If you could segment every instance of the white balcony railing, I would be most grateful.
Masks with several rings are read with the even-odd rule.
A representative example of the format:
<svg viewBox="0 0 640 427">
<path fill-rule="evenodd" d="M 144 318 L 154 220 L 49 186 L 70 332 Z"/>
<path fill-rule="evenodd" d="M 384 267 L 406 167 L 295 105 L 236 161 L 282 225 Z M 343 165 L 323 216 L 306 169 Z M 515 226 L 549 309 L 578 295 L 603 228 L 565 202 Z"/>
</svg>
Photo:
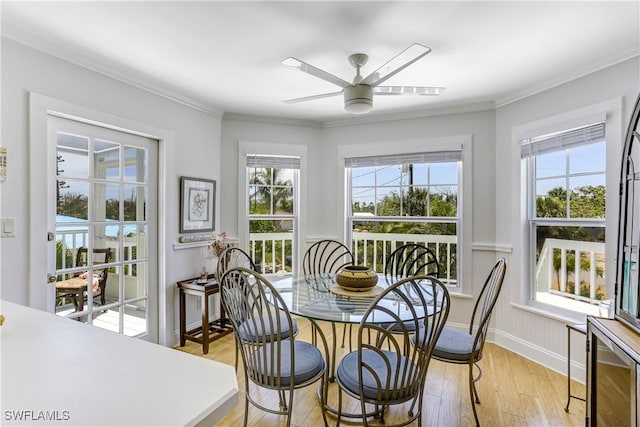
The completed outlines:
<svg viewBox="0 0 640 427">
<path fill-rule="evenodd" d="M 451 285 L 457 284 L 457 276 L 456 265 L 457 235 L 433 235 L 357 232 L 353 232 L 352 237 L 353 242 L 352 247 L 356 264 L 362 264 L 370 267 L 375 271 L 383 273 L 387 257 L 398 247 L 408 243 L 417 243 L 426 246 L 434 251 L 438 260 L 440 260 L 440 279 L 445 283 Z"/>
<path fill-rule="evenodd" d="M 419 243 L 425 245 L 434 250 L 439 260 L 446 260 L 441 267 L 441 278 L 445 283 L 455 285 L 457 281 L 456 262 L 456 253 L 457 237 L 448 235 L 428 235 L 354 232 L 352 236 L 353 242 L 352 247 L 356 264 L 361 264 L 369 266 L 378 272 L 384 272 L 384 263 L 389 254 L 397 247 L 407 243 Z M 294 233 L 250 233 L 249 254 L 264 274 L 285 274 L 291 265 L 291 255 L 290 250 Z"/>
<path fill-rule="evenodd" d="M 546 292 L 594 304 L 608 297 L 605 290 L 605 243 L 547 238 L 540 253 L 536 268 L 536 283 L 538 292 Z M 569 272 L 570 257 L 573 257 L 573 268 Z M 584 288 L 588 289 L 588 296 L 583 294 L 587 293 Z"/>
</svg>

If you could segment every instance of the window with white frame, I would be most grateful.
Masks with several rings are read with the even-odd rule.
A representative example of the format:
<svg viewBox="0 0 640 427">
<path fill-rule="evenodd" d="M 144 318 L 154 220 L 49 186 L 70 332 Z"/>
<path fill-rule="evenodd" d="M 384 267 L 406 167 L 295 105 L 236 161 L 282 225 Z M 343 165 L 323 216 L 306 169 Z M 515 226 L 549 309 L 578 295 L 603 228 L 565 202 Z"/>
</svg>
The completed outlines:
<svg viewBox="0 0 640 427">
<path fill-rule="evenodd" d="M 605 282 L 605 219 L 606 161 L 605 123 L 601 122 L 585 126 L 521 140 L 521 158 L 526 171 L 527 229 L 525 239 L 528 243 L 529 250 L 524 252 L 529 266 L 531 289 L 530 299 L 561 308 L 582 312 L 590 312 L 590 308 L 609 298 Z"/>
<path fill-rule="evenodd" d="M 446 284 L 458 286 L 458 259 L 461 225 L 460 198 L 462 167 L 462 152 L 458 150 L 447 151 L 345 158 L 348 188 L 348 230 L 356 263 L 368 265 L 378 272 L 384 271 L 384 264 L 389 254 L 397 247 L 407 243 L 417 243 L 425 245 L 435 252 L 440 265 L 441 278 Z"/>
<path fill-rule="evenodd" d="M 265 274 L 289 274 L 294 270 L 297 230 L 298 218 L 298 189 L 300 162 L 300 158 L 296 157 L 269 155 L 247 154 L 246 158 L 247 172 L 247 188 L 249 235 L 249 252 L 259 271 Z"/>
</svg>

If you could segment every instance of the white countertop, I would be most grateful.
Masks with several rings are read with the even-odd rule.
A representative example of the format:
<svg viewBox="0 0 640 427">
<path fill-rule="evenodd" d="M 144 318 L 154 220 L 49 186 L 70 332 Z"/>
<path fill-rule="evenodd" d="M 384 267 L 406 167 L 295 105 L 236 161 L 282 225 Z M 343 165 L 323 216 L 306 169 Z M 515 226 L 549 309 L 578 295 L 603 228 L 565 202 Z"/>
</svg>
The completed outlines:
<svg viewBox="0 0 640 427">
<path fill-rule="evenodd" d="M 235 369 L 231 366 L 144 341 L 127 337 L 27 307 L 0 300 L 0 313 L 7 317 L 0 331 L 0 425 L 77 426 L 182 426 L 191 425 L 212 426 L 238 404 L 238 390 Z"/>
</svg>

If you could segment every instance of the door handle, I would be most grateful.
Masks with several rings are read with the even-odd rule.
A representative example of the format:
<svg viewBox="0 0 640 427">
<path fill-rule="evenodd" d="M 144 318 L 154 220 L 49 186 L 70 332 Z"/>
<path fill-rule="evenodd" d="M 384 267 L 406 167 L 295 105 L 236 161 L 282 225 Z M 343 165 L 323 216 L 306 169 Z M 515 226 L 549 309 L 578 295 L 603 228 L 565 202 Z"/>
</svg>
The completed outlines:
<svg viewBox="0 0 640 427">
<path fill-rule="evenodd" d="M 53 274 L 48 274 L 47 277 L 48 283 L 55 283 L 57 280 L 57 276 Z"/>
</svg>

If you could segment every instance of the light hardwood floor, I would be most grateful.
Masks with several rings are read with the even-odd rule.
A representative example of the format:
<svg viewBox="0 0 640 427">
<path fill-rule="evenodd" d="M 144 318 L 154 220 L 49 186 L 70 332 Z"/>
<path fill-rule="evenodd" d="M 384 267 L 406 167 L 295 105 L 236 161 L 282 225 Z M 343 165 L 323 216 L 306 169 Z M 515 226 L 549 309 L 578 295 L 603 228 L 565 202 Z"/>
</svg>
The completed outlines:
<svg viewBox="0 0 640 427">
<path fill-rule="evenodd" d="M 566 377 L 494 344 L 487 343 L 484 357 L 481 363 L 483 375 L 478 384 L 478 391 L 482 403 L 477 406 L 482 427 L 495 426 L 585 426 L 585 403 L 572 398 L 569 414 L 564 411 L 566 403 Z M 429 368 L 423 407 L 423 426 L 473 426 L 473 415 L 469 398 L 466 365 L 454 365 L 433 360 Z M 298 427 L 323 426 L 322 414 L 316 397 L 316 384 L 295 392 L 292 425 Z M 201 346 L 189 341 L 186 346 L 177 348 L 189 353 L 233 365 L 235 355 L 233 335 L 229 335 L 210 344 L 209 355 L 203 355 Z M 241 426 L 244 412 L 244 378 L 240 359 L 238 375 L 240 402 L 234 410 L 217 425 L 224 427 Z M 284 426 L 284 418 L 265 413 L 250 405 L 248 426 Z M 390 409 L 386 417 L 387 425 L 406 415 L 407 406 Z M 297 318 L 300 328 L 298 339 L 309 340 L 311 335 L 308 320 Z M 276 393 L 261 391 L 260 396 L 265 401 L 277 406 Z M 573 394 L 584 396 L 586 388 L 583 384 L 572 382 Z M 324 325 L 323 330 L 330 344 L 330 326 Z M 338 346 L 338 360 L 349 348 L 342 349 Z M 350 408 L 355 409 L 359 402 L 349 401 Z M 329 425 L 335 425 L 335 418 L 328 417 Z M 338 335 L 342 334 L 342 326 L 337 326 Z M 336 395 L 330 391 L 330 402 Z M 347 425 L 357 425 L 361 423 L 343 423 Z M 330 390 L 335 390 L 336 385 L 332 385 Z"/>
</svg>

